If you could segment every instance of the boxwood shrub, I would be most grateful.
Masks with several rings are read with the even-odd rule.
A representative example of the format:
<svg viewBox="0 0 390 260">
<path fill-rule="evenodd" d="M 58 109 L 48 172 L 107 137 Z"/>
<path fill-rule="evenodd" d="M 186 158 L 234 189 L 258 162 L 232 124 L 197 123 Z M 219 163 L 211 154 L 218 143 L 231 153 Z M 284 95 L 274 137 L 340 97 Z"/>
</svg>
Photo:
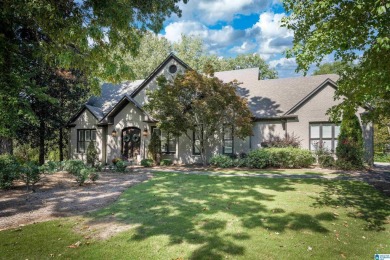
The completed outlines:
<svg viewBox="0 0 390 260">
<path fill-rule="evenodd" d="M 227 168 L 235 166 L 234 164 L 234 160 L 230 157 L 226 155 L 216 155 L 211 158 L 209 162 L 211 163 L 209 164 L 222 168 Z"/>
<path fill-rule="evenodd" d="M 169 166 L 173 164 L 173 161 L 170 159 L 163 159 L 160 163 L 161 166 Z"/>
<path fill-rule="evenodd" d="M 154 161 L 151 159 L 145 159 L 141 160 L 141 166 L 148 167 L 152 167 L 154 165 Z"/>
<path fill-rule="evenodd" d="M 284 148 L 266 148 L 254 150 L 250 151 L 244 158 L 232 159 L 231 157 L 224 155 L 219 155 L 213 156 L 210 160 L 210 164 L 223 168 L 234 167 L 244 167 L 255 168 L 260 169 L 269 167 L 284 168 L 300 168 L 307 167 L 314 163 L 315 159 L 311 152 L 308 150 L 290 147 Z"/>
</svg>

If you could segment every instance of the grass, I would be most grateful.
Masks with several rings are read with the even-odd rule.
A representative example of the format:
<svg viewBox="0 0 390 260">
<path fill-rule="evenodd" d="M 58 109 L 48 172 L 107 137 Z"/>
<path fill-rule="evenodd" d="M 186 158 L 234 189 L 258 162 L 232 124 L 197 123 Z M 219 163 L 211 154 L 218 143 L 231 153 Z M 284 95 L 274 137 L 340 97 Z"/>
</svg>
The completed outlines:
<svg viewBox="0 0 390 260">
<path fill-rule="evenodd" d="M 171 173 L 156 173 L 154 178 L 147 182 L 130 188 L 114 203 L 110 206 L 86 216 L 63 219 L 25 226 L 19 229 L 0 232 L 0 259 L 45 259 L 53 256 L 68 259 L 344 259 L 371 259 L 375 253 L 390 253 L 390 199 L 382 195 L 363 182 L 315 180 L 311 179 L 270 179 L 243 177 L 228 178 L 215 176 L 193 175 L 183 175 Z M 130 225 L 130 229 L 117 234 L 107 240 L 89 239 L 95 230 L 88 231 L 88 226 L 98 221 L 110 224 Z M 66 247 L 80 240 L 81 246 L 77 248 Z M 74 230 L 86 230 L 82 232 Z"/>
<path fill-rule="evenodd" d="M 217 169 L 211 169 L 210 172 L 215 172 L 232 175 L 249 174 L 247 175 L 254 174 L 275 174 L 294 175 L 307 175 L 318 176 L 322 176 L 326 175 L 326 173 L 320 172 L 314 170 L 306 169 L 227 169 L 219 168 Z"/>
<path fill-rule="evenodd" d="M 376 162 L 386 162 L 390 163 L 390 154 L 379 154 L 375 153 L 374 160 Z"/>
</svg>

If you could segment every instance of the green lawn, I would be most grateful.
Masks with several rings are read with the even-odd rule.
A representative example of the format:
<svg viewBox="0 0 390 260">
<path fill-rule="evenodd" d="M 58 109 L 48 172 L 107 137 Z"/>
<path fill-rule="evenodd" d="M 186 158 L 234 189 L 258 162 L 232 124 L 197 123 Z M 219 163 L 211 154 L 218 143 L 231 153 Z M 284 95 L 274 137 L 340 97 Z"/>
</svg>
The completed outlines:
<svg viewBox="0 0 390 260">
<path fill-rule="evenodd" d="M 390 253 L 390 199 L 383 196 L 364 183 L 359 182 L 304 179 L 273 179 L 242 177 L 229 177 L 186 175 L 170 173 L 156 173 L 154 179 L 129 189 L 112 205 L 87 216 L 63 219 L 25 226 L 19 229 L 0 232 L 0 259 L 42 259 L 46 258 L 83 259 L 345 259 L 372 259 L 375 253 Z M 105 240 L 92 238 L 97 232 L 93 230 L 87 231 L 90 225 L 97 222 L 124 225 L 132 227 Z M 80 240 L 82 245 L 76 249 L 66 247 Z"/>
<path fill-rule="evenodd" d="M 223 169 L 217 168 L 219 169 L 210 169 L 210 172 L 214 172 L 232 175 L 253 174 L 272 174 L 291 175 L 303 175 L 322 176 L 329 175 L 329 173 L 319 172 L 314 169 Z"/>
</svg>

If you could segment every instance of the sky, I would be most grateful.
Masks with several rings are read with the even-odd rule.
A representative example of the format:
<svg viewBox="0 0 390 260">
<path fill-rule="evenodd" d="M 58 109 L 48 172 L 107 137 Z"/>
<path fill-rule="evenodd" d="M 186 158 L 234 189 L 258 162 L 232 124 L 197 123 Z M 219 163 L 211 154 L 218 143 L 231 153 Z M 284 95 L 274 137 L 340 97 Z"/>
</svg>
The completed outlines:
<svg viewBox="0 0 390 260">
<path fill-rule="evenodd" d="M 292 42 L 294 33 L 280 26 L 280 21 L 286 14 L 281 2 L 278 0 L 189 0 L 187 4 L 180 3 L 180 7 L 183 15 L 179 18 L 176 14 L 165 20 L 164 27 L 160 34 L 167 38 L 170 42 L 176 42 L 180 40 L 181 34 L 198 36 L 202 38 L 208 51 L 212 54 L 224 57 L 234 57 L 239 54 L 258 53 L 271 67 L 276 69 L 280 78 L 302 76 L 295 72 L 296 66 L 295 58 L 286 59 L 284 52 L 287 48 L 292 47 Z"/>
</svg>

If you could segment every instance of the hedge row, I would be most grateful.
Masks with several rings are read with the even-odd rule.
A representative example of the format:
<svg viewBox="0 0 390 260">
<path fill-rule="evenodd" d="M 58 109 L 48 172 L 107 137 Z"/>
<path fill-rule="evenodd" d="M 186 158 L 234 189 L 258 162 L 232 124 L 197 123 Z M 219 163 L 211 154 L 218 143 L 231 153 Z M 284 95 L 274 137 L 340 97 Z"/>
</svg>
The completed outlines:
<svg viewBox="0 0 390 260">
<path fill-rule="evenodd" d="M 271 167 L 280 168 L 302 168 L 307 167 L 311 165 L 315 162 L 315 158 L 310 151 L 302 149 L 289 147 L 291 148 L 267 148 L 250 151 L 247 155 L 237 159 L 232 159 L 231 157 L 224 155 L 216 155 L 210 159 L 210 164 L 219 167 L 223 168 L 234 167 L 242 167 L 257 168 L 259 169 Z"/>
</svg>

